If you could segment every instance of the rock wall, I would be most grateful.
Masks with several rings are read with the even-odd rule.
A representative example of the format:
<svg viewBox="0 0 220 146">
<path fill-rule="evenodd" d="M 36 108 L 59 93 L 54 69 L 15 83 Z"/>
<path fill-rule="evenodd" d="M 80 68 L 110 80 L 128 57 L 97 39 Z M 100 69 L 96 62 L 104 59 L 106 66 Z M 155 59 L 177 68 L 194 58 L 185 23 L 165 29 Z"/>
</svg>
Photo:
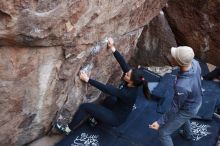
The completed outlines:
<svg viewBox="0 0 220 146">
<path fill-rule="evenodd" d="M 81 82 L 78 77 L 79 70 L 83 69 L 90 73 L 91 77 L 105 83 L 114 72 L 121 73 L 117 71 L 119 67 L 111 53 L 106 48 L 105 38 L 112 36 L 115 40 L 116 46 L 125 57 L 128 60 L 134 52 L 135 47 L 144 25 L 148 24 L 159 12 L 164 5 L 166 1 L 162 0 L 62 0 L 27 0 L 4 1 L 0 1 L 0 93 L 0 146 L 20 146 L 26 144 L 47 133 L 55 116 L 57 111 L 64 114 L 69 117 L 73 115 L 80 103 L 85 102 L 92 102 L 99 96 L 100 92 L 92 87 Z"/>
<path fill-rule="evenodd" d="M 165 10 L 168 21 L 175 35 L 176 40 L 179 45 L 187 45 L 192 47 L 195 51 L 198 58 L 216 65 L 220 65 L 220 48 L 219 50 L 220 42 L 220 26 L 219 28 L 220 22 L 220 0 L 213 1 L 209 0 L 195 0 L 191 1 L 179 0 L 178 1 L 174 0 L 169 0 L 168 6 Z"/>
<path fill-rule="evenodd" d="M 159 66 L 163 66 L 168 64 L 166 57 L 170 52 L 170 48 L 173 47 L 177 46 L 176 42 L 175 37 L 168 23 L 163 11 L 161 10 L 159 15 L 152 20 L 149 24 L 145 26 L 139 39 L 135 50 L 135 54 L 132 58 L 131 60 L 132 64 L 136 65 L 153 66 L 151 65 Z"/>
</svg>

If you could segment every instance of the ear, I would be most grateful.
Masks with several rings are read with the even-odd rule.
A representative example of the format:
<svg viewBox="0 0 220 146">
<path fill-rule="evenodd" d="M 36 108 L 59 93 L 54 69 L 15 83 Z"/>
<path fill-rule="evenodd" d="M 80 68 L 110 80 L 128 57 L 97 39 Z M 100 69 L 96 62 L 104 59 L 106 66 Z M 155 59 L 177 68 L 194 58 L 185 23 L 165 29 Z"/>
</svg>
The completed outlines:
<svg viewBox="0 0 220 146">
<path fill-rule="evenodd" d="M 166 59 L 168 64 L 173 67 L 176 66 L 178 66 L 178 64 L 174 58 L 169 54 L 168 55 L 164 55 L 164 56 Z"/>
</svg>

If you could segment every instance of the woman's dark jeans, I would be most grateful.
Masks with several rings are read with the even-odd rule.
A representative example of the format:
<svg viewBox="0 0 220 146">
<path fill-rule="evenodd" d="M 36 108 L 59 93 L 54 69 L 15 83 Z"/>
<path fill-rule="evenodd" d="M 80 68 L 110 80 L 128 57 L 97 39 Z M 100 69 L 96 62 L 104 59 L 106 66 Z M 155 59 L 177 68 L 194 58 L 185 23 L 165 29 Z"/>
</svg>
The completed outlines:
<svg viewBox="0 0 220 146">
<path fill-rule="evenodd" d="M 119 122 L 117 118 L 113 112 L 112 112 L 111 108 L 113 108 L 115 102 L 117 102 L 116 98 L 110 96 L 109 98 L 108 96 L 103 104 L 104 105 L 100 105 L 92 103 L 87 103 L 81 104 L 79 108 L 75 114 L 70 124 L 69 125 L 70 129 L 73 130 L 79 126 L 81 125 L 82 121 L 89 116 L 90 116 L 96 119 L 97 121 L 103 123 L 101 124 L 106 124 L 110 126 L 118 126 L 119 124 Z"/>
</svg>

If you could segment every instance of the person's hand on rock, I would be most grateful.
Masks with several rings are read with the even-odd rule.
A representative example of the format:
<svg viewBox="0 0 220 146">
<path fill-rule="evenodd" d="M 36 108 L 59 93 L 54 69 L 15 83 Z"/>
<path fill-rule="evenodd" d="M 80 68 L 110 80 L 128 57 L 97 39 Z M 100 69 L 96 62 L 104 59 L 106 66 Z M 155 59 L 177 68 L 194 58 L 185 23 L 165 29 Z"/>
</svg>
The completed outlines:
<svg viewBox="0 0 220 146">
<path fill-rule="evenodd" d="M 109 38 L 108 39 L 107 48 L 111 49 L 113 53 L 114 52 L 116 51 L 116 50 L 114 46 L 114 41 L 111 37 Z"/>
<path fill-rule="evenodd" d="M 79 76 L 82 81 L 87 82 L 89 81 L 89 77 L 86 73 L 82 71 L 83 72 L 80 72 Z"/>
</svg>

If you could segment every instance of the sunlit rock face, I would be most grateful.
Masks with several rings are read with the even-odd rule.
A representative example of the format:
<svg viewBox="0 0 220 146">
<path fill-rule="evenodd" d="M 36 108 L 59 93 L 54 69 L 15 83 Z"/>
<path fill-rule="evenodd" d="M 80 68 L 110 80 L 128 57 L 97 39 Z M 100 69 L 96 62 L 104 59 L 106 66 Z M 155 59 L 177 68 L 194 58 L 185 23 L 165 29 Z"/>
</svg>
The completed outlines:
<svg viewBox="0 0 220 146">
<path fill-rule="evenodd" d="M 0 8 L 0 15 L 3 19 L 0 20 L 0 27 L 1 31 L 0 36 L 1 45 L 7 45 L 18 44 L 28 46 L 53 46 L 58 45 L 71 46 L 75 46 L 79 44 L 92 44 L 110 34 L 113 35 L 122 35 L 126 33 L 139 28 L 148 23 L 159 11 L 164 4 L 165 3 L 158 0 L 155 1 L 151 0 L 99 0 L 51 0 L 27 0 L 25 1 L 2 1 Z"/>
<path fill-rule="evenodd" d="M 144 26 L 148 24 L 160 11 L 166 1 L 158 0 L 76 0 L 14 0 L 0 1 L 0 87 L 0 146 L 20 146 L 28 143 L 39 137 L 43 136 L 48 132 L 57 111 L 69 117 L 74 114 L 80 103 L 93 101 L 101 94 L 98 90 L 80 81 L 78 75 L 79 71 L 82 69 L 89 73 L 92 78 L 105 83 L 109 80 L 110 76 L 115 76 L 118 78 L 121 73 L 118 65 L 110 51 L 106 49 L 106 37 L 113 37 L 115 41 L 116 47 L 125 57 L 127 61 L 134 53 L 135 46 Z"/>
<path fill-rule="evenodd" d="M 175 35 L 176 40 L 179 45 L 186 45 L 190 46 L 195 50 L 197 57 L 216 65 L 220 65 L 220 48 L 219 50 L 220 42 L 220 26 L 219 28 L 220 20 L 220 0 L 213 1 L 209 0 L 197 0 L 191 1 L 177 0 L 179 1 L 174 0 L 170 0 L 165 10 L 169 23 Z"/>
</svg>

